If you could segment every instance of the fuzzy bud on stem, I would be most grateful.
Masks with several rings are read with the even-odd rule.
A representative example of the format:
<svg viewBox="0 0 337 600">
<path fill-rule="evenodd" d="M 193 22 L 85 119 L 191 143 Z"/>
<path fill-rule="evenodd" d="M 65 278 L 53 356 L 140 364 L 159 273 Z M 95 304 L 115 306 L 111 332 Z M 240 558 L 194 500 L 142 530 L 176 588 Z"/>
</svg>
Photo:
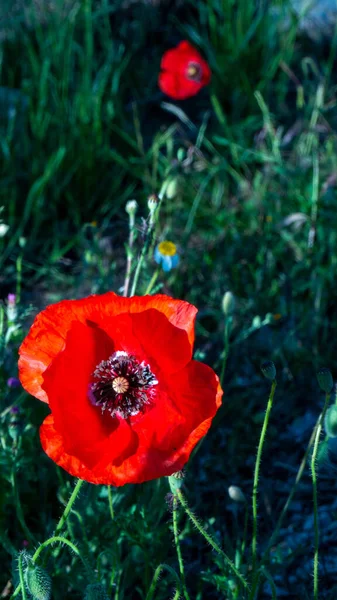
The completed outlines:
<svg viewBox="0 0 337 600">
<path fill-rule="evenodd" d="M 137 201 L 133 199 L 134 200 L 129 200 L 126 204 L 125 209 L 126 213 L 130 216 L 134 216 L 135 215 L 137 211 L 138 205 Z"/>
<path fill-rule="evenodd" d="M 52 583 L 51 579 L 49 575 L 44 569 L 37 565 L 29 558 L 28 561 L 29 561 L 25 571 L 25 580 L 28 590 L 35 600 L 50 600 L 51 596 Z"/>
<path fill-rule="evenodd" d="M 329 369 L 325 368 L 321 368 L 317 373 L 317 377 L 318 383 L 322 391 L 326 393 L 330 393 L 332 391 L 333 385 L 333 380 L 332 375 Z"/>
<path fill-rule="evenodd" d="M 271 361 L 266 361 L 261 364 L 261 370 L 264 377 L 271 381 L 275 381 L 276 377 L 276 369 L 274 363 Z"/>
<path fill-rule="evenodd" d="M 154 221 L 154 215 L 158 206 L 159 201 L 158 200 L 158 196 L 155 194 L 153 194 L 148 197 L 148 207 L 150 215 L 150 223 L 151 227 Z"/>
<path fill-rule="evenodd" d="M 175 473 L 168 477 L 170 488 L 173 495 L 176 495 L 178 489 L 179 490 L 180 490 L 183 484 L 184 475 L 183 471 L 179 471 Z"/>
<path fill-rule="evenodd" d="M 230 291 L 228 291 L 224 294 L 222 302 L 222 308 L 224 313 L 226 317 L 230 316 L 234 313 L 236 304 L 235 297 Z"/>
</svg>

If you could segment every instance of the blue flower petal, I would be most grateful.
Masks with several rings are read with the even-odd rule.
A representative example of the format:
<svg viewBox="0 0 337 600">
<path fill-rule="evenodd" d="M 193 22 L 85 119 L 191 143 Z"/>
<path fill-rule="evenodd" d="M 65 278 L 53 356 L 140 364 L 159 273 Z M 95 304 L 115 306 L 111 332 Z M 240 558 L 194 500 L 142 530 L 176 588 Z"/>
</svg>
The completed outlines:
<svg viewBox="0 0 337 600">
<path fill-rule="evenodd" d="M 160 252 L 157 245 L 157 247 L 155 249 L 154 255 L 154 259 L 156 263 L 160 265 L 162 262 L 163 256 Z"/>
<path fill-rule="evenodd" d="M 165 272 L 169 272 L 171 270 L 172 266 L 172 257 L 168 256 L 163 256 L 162 259 L 162 265 L 163 269 Z"/>
<path fill-rule="evenodd" d="M 172 257 L 171 258 L 171 268 L 175 268 L 179 264 L 180 258 L 178 254 L 176 254 Z"/>
</svg>

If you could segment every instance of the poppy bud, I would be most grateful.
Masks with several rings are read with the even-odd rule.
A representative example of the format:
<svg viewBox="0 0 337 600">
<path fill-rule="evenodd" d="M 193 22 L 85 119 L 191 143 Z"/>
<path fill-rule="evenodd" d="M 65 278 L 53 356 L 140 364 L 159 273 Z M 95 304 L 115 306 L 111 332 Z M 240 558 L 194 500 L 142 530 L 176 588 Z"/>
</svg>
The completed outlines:
<svg viewBox="0 0 337 600">
<path fill-rule="evenodd" d="M 325 368 L 321 368 L 317 373 L 317 377 L 318 383 L 322 391 L 327 392 L 325 393 L 330 393 L 333 387 L 333 380 L 332 375 L 329 369 Z"/>
<path fill-rule="evenodd" d="M 138 206 L 138 204 L 136 200 L 130 200 L 126 203 L 125 210 L 129 216 L 134 216 L 137 210 Z"/>
<path fill-rule="evenodd" d="M 166 189 L 166 195 L 167 199 L 171 200 L 175 198 L 178 194 L 179 190 L 179 178 L 177 177 L 173 177 L 168 183 Z"/>
<path fill-rule="evenodd" d="M 98 584 L 91 584 L 86 587 L 85 592 L 84 600 L 109 600 L 108 596 L 105 589 L 101 584 L 97 583 Z"/>
<path fill-rule="evenodd" d="M 329 438 L 337 437 L 337 406 L 333 404 L 327 411 L 325 417 L 325 429 L 326 433 Z"/>
<path fill-rule="evenodd" d="M 237 486 L 232 485 L 228 488 L 228 492 L 230 499 L 238 503 L 245 503 L 247 502 L 245 496 L 240 488 Z"/>
<path fill-rule="evenodd" d="M 152 216 L 158 205 L 158 196 L 155 194 L 153 194 L 148 197 L 148 208 Z"/>
<path fill-rule="evenodd" d="M 52 581 L 48 573 L 44 569 L 37 565 L 30 559 L 28 565 L 25 571 L 25 580 L 28 590 L 35 600 L 50 600 L 51 596 Z"/>
<path fill-rule="evenodd" d="M 223 297 L 222 304 L 222 308 L 225 315 L 226 316 L 230 316 L 234 313 L 236 304 L 235 297 L 230 291 L 227 291 Z"/>
<path fill-rule="evenodd" d="M 268 379 L 272 381 L 274 381 L 276 377 L 276 369 L 274 363 L 271 361 L 266 361 L 262 363 L 260 369 L 261 367 L 262 374 Z"/>
<path fill-rule="evenodd" d="M 183 471 L 179 471 L 175 473 L 168 477 L 169 481 L 169 483 L 172 494 L 176 494 L 177 490 L 180 490 L 183 484 L 184 475 Z"/>
</svg>

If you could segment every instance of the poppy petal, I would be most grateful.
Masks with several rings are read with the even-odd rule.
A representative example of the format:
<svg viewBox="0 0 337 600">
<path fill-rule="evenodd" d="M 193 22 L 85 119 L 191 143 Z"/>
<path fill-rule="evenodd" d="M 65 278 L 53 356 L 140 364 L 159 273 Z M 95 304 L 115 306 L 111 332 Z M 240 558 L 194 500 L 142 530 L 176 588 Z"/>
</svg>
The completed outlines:
<svg viewBox="0 0 337 600">
<path fill-rule="evenodd" d="M 75 455 L 87 466 L 91 468 L 100 462 L 109 449 L 109 461 L 112 462 L 121 456 L 126 457 L 128 448 L 134 449 L 135 436 L 126 422 L 120 422 L 117 418 L 113 418 L 108 414 L 104 418 L 101 409 L 93 405 L 89 400 L 88 393 L 91 375 L 99 363 L 110 356 L 114 349 L 113 343 L 106 333 L 97 327 L 91 327 L 75 321 L 71 326 L 66 339 L 64 350 L 59 353 L 45 373 L 43 387 L 48 396 L 56 428 L 62 435 L 64 446 L 68 453 Z M 111 444 L 112 437 L 116 443 Z"/>
<path fill-rule="evenodd" d="M 162 295 L 126 298 L 118 296 L 112 292 L 97 296 L 94 295 L 80 300 L 65 300 L 48 307 L 38 314 L 19 350 L 19 374 L 21 382 L 26 391 L 44 402 L 48 402 L 48 396 L 42 388 L 43 373 L 53 360 L 64 347 L 67 334 L 73 322 L 78 321 L 83 323 L 90 321 L 99 325 L 106 322 L 106 318 L 126 313 L 138 313 L 153 307 L 162 313 L 177 327 L 186 331 L 191 345 L 194 343 L 194 322 L 197 309 L 191 304 Z"/>
<path fill-rule="evenodd" d="M 155 309 L 150 309 L 141 313 L 132 315 L 132 322 L 134 335 L 140 342 L 144 350 L 145 355 L 153 360 L 161 370 L 168 374 L 181 370 L 192 358 L 192 349 L 186 332 L 171 324 L 164 315 Z"/>
</svg>

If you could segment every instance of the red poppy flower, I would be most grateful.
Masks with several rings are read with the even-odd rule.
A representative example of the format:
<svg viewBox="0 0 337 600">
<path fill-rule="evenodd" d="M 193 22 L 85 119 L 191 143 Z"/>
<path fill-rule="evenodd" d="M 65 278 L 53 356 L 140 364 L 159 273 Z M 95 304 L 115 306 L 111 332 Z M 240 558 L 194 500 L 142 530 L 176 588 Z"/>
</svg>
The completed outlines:
<svg viewBox="0 0 337 600">
<path fill-rule="evenodd" d="M 73 475 L 93 483 L 120 485 L 140 482 L 169 475 L 183 467 L 195 445 L 206 433 L 221 402 L 222 391 L 217 377 L 211 368 L 192 359 L 196 308 L 188 303 L 161 295 L 126 298 L 108 293 L 79 300 L 66 300 L 48 307 L 38 315 L 20 349 L 19 371 L 22 384 L 27 391 L 43 401 L 48 402 L 51 410 L 40 429 L 42 446 L 50 458 Z"/>
<path fill-rule="evenodd" d="M 208 64 L 202 57 L 198 51 L 187 41 L 182 41 L 176 48 L 169 50 L 163 55 L 161 63 L 161 72 L 159 75 L 159 87 L 163 92 L 172 98 L 179 100 L 191 97 L 198 93 L 202 87 L 210 83 L 211 75 L 211 71 Z"/>
</svg>

